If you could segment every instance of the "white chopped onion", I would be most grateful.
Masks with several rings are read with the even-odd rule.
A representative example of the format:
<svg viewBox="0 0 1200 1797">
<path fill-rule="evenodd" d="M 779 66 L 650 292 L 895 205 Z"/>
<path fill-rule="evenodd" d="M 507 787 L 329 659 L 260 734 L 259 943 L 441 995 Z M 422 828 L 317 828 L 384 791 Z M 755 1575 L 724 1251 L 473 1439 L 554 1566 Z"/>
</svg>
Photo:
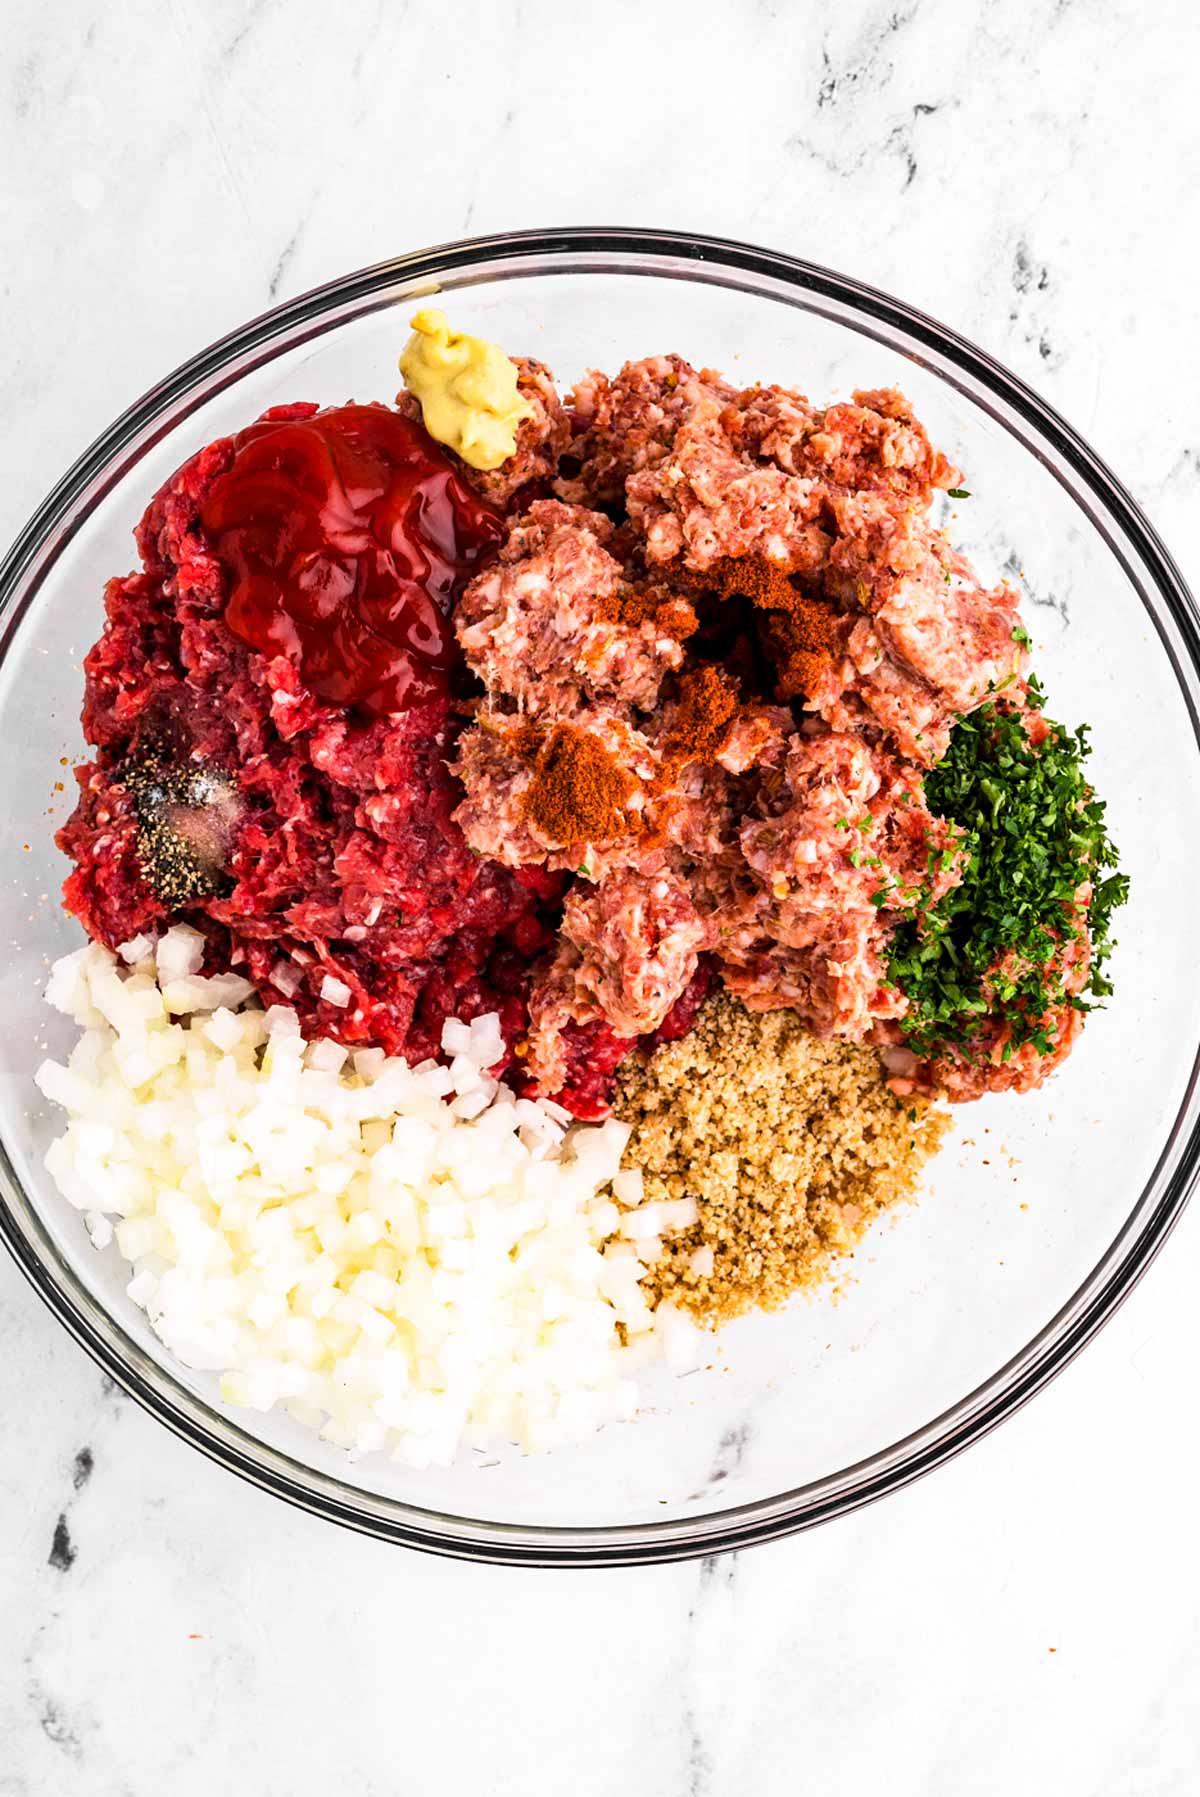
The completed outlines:
<svg viewBox="0 0 1200 1797">
<path fill-rule="evenodd" d="M 414 1068 L 375 1049 L 348 1050 L 327 1038 L 305 1043 L 292 1010 L 246 1003 L 251 987 L 236 974 L 203 976 L 204 937 L 177 925 L 153 944 L 136 938 L 119 959 L 94 943 L 54 964 L 46 996 L 84 1029 L 65 1067 L 49 1061 L 36 1074 L 42 1092 L 68 1111 L 67 1131 L 47 1151 L 46 1166 L 100 1248 L 114 1242 L 133 1269 L 127 1291 L 171 1350 L 190 1366 L 220 1373 L 224 1399 L 262 1411 L 278 1404 L 354 1455 L 386 1448 L 412 1467 L 451 1463 L 459 1447 L 509 1438 L 530 1451 L 565 1444 L 635 1410 L 634 1371 L 659 1350 L 678 1371 L 696 1364 L 696 1332 L 682 1313 L 651 1309 L 639 1285 L 665 1231 L 695 1220 L 691 1200 L 644 1203 L 641 1175 L 619 1167 L 630 1129 L 618 1121 L 580 1125 L 558 1104 L 517 1098 L 489 1072 L 505 1055 L 498 1016 L 446 1022 L 441 1041 L 450 1066 L 427 1060 Z M 326 974 L 320 992 L 329 1003 L 349 1003 L 350 988 Z"/>
<path fill-rule="evenodd" d="M 638 1206 L 642 1201 L 645 1186 L 641 1169 L 633 1168 L 619 1171 L 613 1181 L 614 1196 L 627 1206 Z"/>
<path fill-rule="evenodd" d="M 286 959 L 281 958 L 274 965 L 271 971 L 271 980 L 275 987 L 287 997 L 294 997 L 299 990 L 303 982 L 296 970 Z"/>
<path fill-rule="evenodd" d="M 160 981 L 166 983 L 199 973 L 204 957 L 204 936 L 188 925 L 175 925 L 164 933 L 157 943 L 156 961 Z"/>
<path fill-rule="evenodd" d="M 703 1333 L 687 1314 L 669 1303 L 664 1302 L 657 1307 L 653 1314 L 654 1330 L 670 1370 L 680 1375 L 695 1370 L 702 1362 L 705 1343 Z"/>
<path fill-rule="evenodd" d="M 154 940 L 149 935 L 142 933 L 119 945 L 117 952 L 123 962 L 129 965 L 134 965 L 146 960 L 153 954 L 155 947 Z"/>
</svg>

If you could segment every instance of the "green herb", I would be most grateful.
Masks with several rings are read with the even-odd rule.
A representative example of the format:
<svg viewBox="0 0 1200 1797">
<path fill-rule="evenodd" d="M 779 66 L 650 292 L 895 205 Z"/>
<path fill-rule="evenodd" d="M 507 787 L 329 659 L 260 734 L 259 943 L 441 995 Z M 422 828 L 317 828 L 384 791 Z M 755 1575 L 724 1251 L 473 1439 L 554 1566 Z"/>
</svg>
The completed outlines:
<svg viewBox="0 0 1200 1797">
<path fill-rule="evenodd" d="M 874 821 L 872 817 L 868 814 L 865 818 L 860 821 L 857 827 L 864 835 L 870 833 L 873 827 Z"/>
<path fill-rule="evenodd" d="M 970 490 L 962 488 L 952 488 L 947 490 L 949 498 L 956 499 L 963 499 L 971 496 Z"/>
<path fill-rule="evenodd" d="M 1022 625 L 1018 624 L 1013 627 L 1011 634 L 1011 640 L 1026 648 L 1031 647 L 1031 640 L 1029 634 Z"/>
<path fill-rule="evenodd" d="M 590 869 L 586 864 L 582 864 L 575 870 L 577 875 L 584 877 L 590 877 Z"/>
<path fill-rule="evenodd" d="M 1009 1027 L 1006 1057 L 1028 1041 L 1042 1054 L 1055 1048 L 1055 1011 L 1065 1004 L 1083 1012 L 1094 1008 L 1083 996 L 1067 992 L 1064 959 L 1068 946 L 1091 933 L 1091 963 L 1084 992 L 1102 998 L 1112 990 L 1102 970 L 1113 945 L 1109 931 L 1114 910 L 1128 897 L 1128 877 L 1116 871 L 1117 853 L 1105 830 L 1105 808 L 1083 775 L 1089 749 L 1086 725 L 1073 734 L 1050 722 L 1043 742 L 1034 748 L 1018 710 L 991 703 L 957 722 L 946 755 L 923 783 L 930 810 L 954 824 L 967 861 L 963 881 L 932 906 L 925 886 L 917 916 L 898 927 L 889 948 L 888 977 L 910 1000 L 902 1026 L 914 1050 L 925 1055 L 951 1043 L 969 1056 L 972 1042 L 992 1039 L 996 1022 Z M 1085 880 L 1094 886 L 1086 918 L 1077 914 L 1076 891 Z M 1031 704 L 1041 707 L 1042 690 L 1030 680 Z M 948 850 L 936 857 L 944 868 Z"/>
<path fill-rule="evenodd" d="M 836 820 L 833 827 L 837 829 L 849 829 L 852 827 L 849 820 L 845 817 Z"/>
<path fill-rule="evenodd" d="M 859 849 L 855 849 L 849 852 L 849 859 L 852 866 L 858 869 L 862 858 Z"/>
</svg>

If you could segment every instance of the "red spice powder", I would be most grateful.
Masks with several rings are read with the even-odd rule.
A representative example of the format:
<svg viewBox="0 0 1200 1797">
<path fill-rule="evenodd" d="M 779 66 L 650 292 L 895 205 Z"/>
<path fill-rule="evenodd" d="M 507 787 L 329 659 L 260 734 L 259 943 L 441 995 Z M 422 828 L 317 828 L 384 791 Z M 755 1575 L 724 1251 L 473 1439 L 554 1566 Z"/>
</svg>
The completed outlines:
<svg viewBox="0 0 1200 1797">
<path fill-rule="evenodd" d="M 760 638 L 777 674 L 777 696 L 782 700 L 808 696 L 818 685 L 840 643 L 837 615 L 829 604 L 796 588 L 783 570 L 755 558 L 720 560 L 703 578 L 724 597 L 743 595 L 764 615 L 759 622 Z"/>
<path fill-rule="evenodd" d="M 533 764 L 534 777 L 523 799 L 523 811 L 548 839 L 564 846 L 576 842 L 607 840 L 626 833 L 631 828 L 623 812 L 638 784 L 636 777 L 624 770 L 599 740 L 588 732 L 560 722 L 545 736 L 537 725 L 528 725 L 516 736 L 516 752 Z"/>
<path fill-rule="evenodd" d="M 716 666 L 705 664 L 685 674 L 681 680 L 678 709 L 670 727 L 663 737 L 662 750 L 670 772 L 687 761 L 712 762 L 719 754 L 729 737 L 739 705 L 736 689 Z"/>
<path fill-rule="evenodd" d="M 695 633 L 699 624 L 694 609 L 686 598 L 657 586 L 641 589 L 630 587 L 618 593 L 596 598 L 596 613 L 604 619 L 634 628 L 647 621 L 652 621 L 661 634 L 682 642 Z"/>
</svg>

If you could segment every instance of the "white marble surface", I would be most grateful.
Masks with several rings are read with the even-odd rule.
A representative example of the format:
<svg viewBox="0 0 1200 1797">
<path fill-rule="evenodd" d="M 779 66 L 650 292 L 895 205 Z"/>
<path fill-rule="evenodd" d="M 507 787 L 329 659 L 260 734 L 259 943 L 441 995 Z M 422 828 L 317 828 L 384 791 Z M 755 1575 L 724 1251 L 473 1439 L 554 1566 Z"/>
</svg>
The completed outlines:
<svg viewBox="0 0 1200 1797">
<path fill-rule="evenodd" d="M 715 1563 L 606 1574 L 516 1573 L 439 1563 L 344 1535 L 244 1487 L 178 1443 L 106 1384 L 4 1262 L 0 1276 L 0 1795 L 254 1793 L 575 1793 L 577 1797 L 890 1792 L 896 1797 L 1183 1797 L 1200 1789 L 1200 1460 L 1196 1448 L 1200 1210 L 1193 1208 L 1149 1277 L 1085 1356 L 1016 1420 L 918 1488 L 808 1537 Z M 855 0 L 836 8 L 763 0 L 711 7 L 509 0 L 484 5 L 296 0 L 9 0 L 0 52 L 2 534 L 8 537 L 67 462 L 136 392 L 197 347 L 271 302 L 394 251 L 473 232 L 561 222 L 664 224 L 759 240 L 867 278 L 948 320 L 1027 376 L 1077 423 L 1141 498 L 1197 584 L 1200 562 L 1189 541 L 1199 498 L 1195 69 L 1200 29 L 1191 0 Z"/>
</svg>

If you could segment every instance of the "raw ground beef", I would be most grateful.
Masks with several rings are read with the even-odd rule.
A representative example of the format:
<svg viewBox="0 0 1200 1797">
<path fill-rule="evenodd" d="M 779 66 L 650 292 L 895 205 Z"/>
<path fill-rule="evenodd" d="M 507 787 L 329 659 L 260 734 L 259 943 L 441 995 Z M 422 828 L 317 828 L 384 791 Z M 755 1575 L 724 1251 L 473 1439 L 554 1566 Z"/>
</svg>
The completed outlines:
<svg viewBox="0 0 1200 1797">
<path fill-rule="evenodd" d="M 64 888 L 66 903 L 92 935 L 112 946 L 163 923 L 168 912 L 143 861 L 146 828 L 131 791 L 131 772 L 152 760 L 169 799 L 172 769 L 200 766 L 223 770 L 232 781 L 237 814 L 211 890 L 174 909 L 206 933 L 210 965 L 235 968 L 254 980 L 265 1002 L 291 1004 L 314 1031 L 420 1058 L 438 1051 L 442 1020 L 498 1008 L 509 1044 L 523 1035 L 529 965 L 552 944 L 562 878 L 535 868 L 511 869 L 472 854 L 451 815 L 463 797 L 445 763 L 454 716 L 452 692 L 374 719 L 319 701 L 304 685 L 295 658 L 257 653 L 234 635 L 224 619 L 230 578 L 207 540 L 201 510 L 235 456 L 228 439 L 208 446 L 184 466 L 153 500 L 136 534 L 145 572 L 108 584 L 105 632 L 87 658 L 84 727 L 97 758 L 76 770 L 81 800 L 58 841 L 76 865 Z M 280 425 L 307 419 L 315 408 L 298 406 L 272 415 Z M 175 811 L 175 829 L 197 823 Z"/>
</svg>

